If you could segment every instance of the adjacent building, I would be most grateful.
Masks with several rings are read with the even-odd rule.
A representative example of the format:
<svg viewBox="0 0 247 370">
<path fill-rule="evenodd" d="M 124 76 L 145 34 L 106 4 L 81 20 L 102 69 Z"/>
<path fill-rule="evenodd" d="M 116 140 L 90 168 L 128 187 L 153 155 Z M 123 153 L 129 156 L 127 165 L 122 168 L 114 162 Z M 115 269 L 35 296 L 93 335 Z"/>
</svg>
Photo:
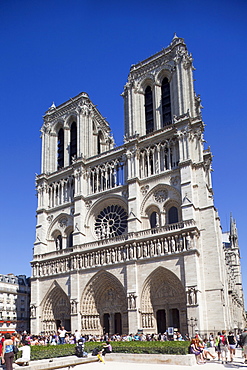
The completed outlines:
<svg viewBox="0 0 247 370">
<path fill-rule="evenodd" d="M 30 278 L 28 278 L 24 275 L 20 275 L 16 276 L 13 274 L 2 275 L 1 273 L 0 278 L 0 333 L 6 333 L 21 332 L 25 331 L 29 332 L 30 328 L 30 314 L 29 310 L 30 304 Z"/>
<path fill-rule="evenodd" d="M 238 245 L 234 243 L 233 235 L 229 249 L 223 242 L 220 220 L 214 204 L 211 176 L 212 152 L 204 147 L 204 124 L 202 120 L 200 96 L 194 92 L 192 55 L 188 53 L 184 40 L 175 35 L 170 45 L 147 59 L 132 66 L 122 95 L 124 100 L 124 144 L 116 148 L 109 124 L 85 91 L 57 107 L 53 104 L 45 114 L 42 129 L 42 159 L 41 174 L 36 177 L 38 200 L 36 235 L 32 264 L 31 294 L 31 330 L 33 334 L 53 332 L 62 324 L 68 330 L 80 329 L 84 334 L 121 333 L 134 333 L 140 329 L 147 333 L 163 332 L 169 328 L 192 334 L 197 330 L 204 333 L 224 329 L 236 329 L 245 327 L 245 318 Z M 237 258 L 230 258 L 232 252 Z"/>
</svg>

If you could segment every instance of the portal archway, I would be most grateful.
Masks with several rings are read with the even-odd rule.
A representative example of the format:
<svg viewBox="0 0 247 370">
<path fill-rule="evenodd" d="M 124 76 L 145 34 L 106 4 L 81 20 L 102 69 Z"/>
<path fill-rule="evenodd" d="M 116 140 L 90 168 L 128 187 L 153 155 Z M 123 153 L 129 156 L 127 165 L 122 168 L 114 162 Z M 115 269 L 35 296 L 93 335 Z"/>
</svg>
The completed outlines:
<svg viewBox="0 0 247 370">
<path fill-rule="evenodd" d="M 81 303 L 81 324 L 83 333 L 88 334 L 93 333 L 101 335 L 106 332 L 113 334 L 117 332 L 120 334 L 128 332 L 127 300 L 126 292 L 122 284 L 115 276 L 108 272 L 104 271 L 99 271 L 88 283 L 82 296 Z"/>
<path fill-rule="evenodd" d="M 71 329 L 70 313 L 71 313 L 69 298 L 65 293 L 60 286 L 55 285 L 50 291 L 45 299 L 43 306 L 42 313 L 42 331 L 46 333 L 51 333 L 56 332 L 59 326 L 64 326 L 67 331 L 70 331 Z"/>
<path fill-rule="evenodd" d="M 144 284 L 141 296 L 141 324 L 143 329 L 147 332 L 164 332 L 169 327 L 173 327 L 182 332 L 186 332 L 187 328 L 186 307 L 186 295 L 185 290 L 180 280 L 174 273 L 167 269 L 162 267 L 158 267 L 149 275 Z"/>
</svg>

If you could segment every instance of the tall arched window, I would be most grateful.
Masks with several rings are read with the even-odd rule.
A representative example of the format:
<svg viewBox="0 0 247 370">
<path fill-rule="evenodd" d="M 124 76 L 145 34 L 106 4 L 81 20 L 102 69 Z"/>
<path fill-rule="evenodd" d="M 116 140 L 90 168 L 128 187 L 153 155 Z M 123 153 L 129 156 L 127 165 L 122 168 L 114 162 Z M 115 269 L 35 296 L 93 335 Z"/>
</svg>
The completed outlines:
<svg viewBox="0 0 247 370">
<path fill-rule="evenodd" d="M 152 212 L 151 216 L 150 217 L 150 226 L 151 228 L 155 228 L 158 227 L 158 214 L 156 212 Z"/>
<path fill-rule="evenodd" d="M 73 232 L 70 232 L 68 236 L 67 242 L 67 246 L 68 248 L 72 248 L 73 246 Z"/>
<path fill-rule="evenodd" d="M 55 241 L 56 246 L 56 250 L 61 250 L 62 248 L 62 236 L 60 235 L 58 235 Z"/>
<path fill-rule="evenodd" d="M 147 134 L 154 131 L 154 124 L 153 105 L 153 100 L 152 91 L 150 86 L 147 86 L 146 90 L 145 88 L 145 112 L 146 128 L 146 132 Z"/>
<path fill-rule="evenodd" d="M 102 146 L 103 136 L 102 132 L 99 132 L 97 138 L 97 152 L 99 155 L 102 151 Z"/>
<path fill-rule="evenodd" d="M 77 156 L 77 127 L 76 122 L 73 122 L 71 126 L 70 135 L 71 133 L 70 150 L 70 165 L 72 162 L 72 158 Z"/>
<path fill-rule="evenodd" d="M 58 169 L 64 167 L 64 130 L 61 128 L 58 133 L 58 150 L 57 165 Z"/>
<path fill-rule="evenodd" d="M 169 209 L 168 214 L 168 224 L 170 224 L 177 223 L 178 221 L 178 209 L 174 206 L 173 206 Z"/>
<path fill-rule="evenodd" d="M 163 127 L 168 125 L 171 124 L 171 109 L 170 90 L 170 85 L 168 79 L 165 77 L 162 82 L 161 93 L 162 91 L 162 115 Z"/>
</svg>

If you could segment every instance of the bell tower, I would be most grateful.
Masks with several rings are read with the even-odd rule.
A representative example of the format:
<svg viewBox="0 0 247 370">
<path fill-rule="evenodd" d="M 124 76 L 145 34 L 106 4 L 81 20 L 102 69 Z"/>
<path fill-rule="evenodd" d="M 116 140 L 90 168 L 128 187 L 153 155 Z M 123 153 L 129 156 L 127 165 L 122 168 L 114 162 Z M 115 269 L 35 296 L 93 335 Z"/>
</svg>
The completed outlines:
<svg viewBox="0 0 247 370">
<path fill-rule="evenodd" d="M 156 54 L 137 64 L 132 65 L 123 94 L 125 106 L 125 137 L 128 138 L 136 135 L 143 136 L 147 134 L 161 129 L 174 123 L 175 117 L 185 115 L 195 118 L 200 114 L 200 99 L 195 95 L 193 83 L 193 73 L 192 56 L 188 53 L 186 45 L 183 39 L 175 35 L 170 45 Z"/>
</svg>

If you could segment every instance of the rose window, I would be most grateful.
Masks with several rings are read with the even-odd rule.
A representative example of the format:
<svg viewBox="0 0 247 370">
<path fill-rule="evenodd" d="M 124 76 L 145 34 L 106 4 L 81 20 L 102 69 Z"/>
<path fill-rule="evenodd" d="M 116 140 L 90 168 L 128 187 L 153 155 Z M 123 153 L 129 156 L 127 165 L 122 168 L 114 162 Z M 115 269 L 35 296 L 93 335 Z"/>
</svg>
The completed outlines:
<svg viewBox="0 0 247 370">
<path fill-rule="evenodd" d="M 115 237 L 120 235 L 124 233 L 127 227 L 127 214 L 125 210 L 120 206 L 116 205 L 112 205 L 104 208 L 99 214 L 96 218 L 95 225 L 95 232 L 99 239 Z"/>
</svg>

